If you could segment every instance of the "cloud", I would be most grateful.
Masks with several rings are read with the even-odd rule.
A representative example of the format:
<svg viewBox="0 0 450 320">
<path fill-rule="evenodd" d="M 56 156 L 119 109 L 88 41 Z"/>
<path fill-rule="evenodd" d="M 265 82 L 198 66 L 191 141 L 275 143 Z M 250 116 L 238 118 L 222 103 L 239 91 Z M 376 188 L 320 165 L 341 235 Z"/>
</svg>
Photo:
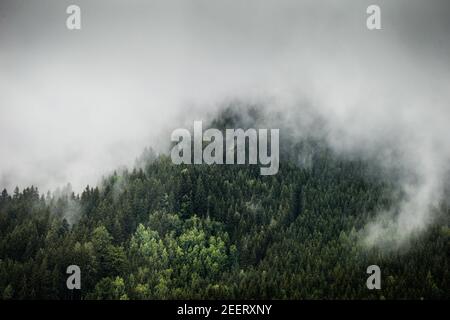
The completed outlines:
<svg viewBox="0 0 450 320">
<path fill-rule="evenodd" d="M 229 99 L 263 102 L 278 112 L 285 112 L 291 120 L 307 122 L 309 113 L 324 119 L 329 143 L 337 151 L 377 158 L 383 166 L 404 168 L 409 174 L 399 182 L 409 197 L 399 207 L 399 213 L 391 221 L 403 238 L 426 225 L 432 208 L 440 199 L 450 153 L 448 120 L 449 116 L 450 68 L 448 64 L 450 49 L 449 5 L 447 1 L 377 1 L 382 11 L 382 31 L 370 31 L 365 28 L 366 8 L 372 1 L 243 1 L 126 1 L 78 1 L 82 14 L 82 31 L 70 31 L 65 28 L 66 8 L 71 1 L 21 1 L 6 0 L 0 3 L 0 187 L 37 185 L 42 192 L 71 182 L 75 190 L 98 183 L 101 176 L 122 165 L 131 165 L 146 145 L 157 149 L 168 143 L 175 123 L 199 120 L 214 112 L 222 101 Z M 370 239 L 382 237 L 385 228 L 375 221 L 371 226 Z"/>
</svg>

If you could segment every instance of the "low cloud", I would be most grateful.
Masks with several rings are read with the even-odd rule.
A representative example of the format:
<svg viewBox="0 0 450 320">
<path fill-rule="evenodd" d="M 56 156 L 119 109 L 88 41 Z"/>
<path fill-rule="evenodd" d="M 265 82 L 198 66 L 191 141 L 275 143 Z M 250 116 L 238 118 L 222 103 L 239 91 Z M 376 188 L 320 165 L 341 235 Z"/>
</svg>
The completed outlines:
<svg viewBox="0 0 450 320">
<path fill-rule="evenodd" d="M 387 232 L 395 234 L 400 242 L 431 223 L 433 210 L 441 200 L 450 158 L 449 94 L 450 90 L 450 73 L 448 58 L 450 54 L 449 5 L 447 1 L 378 1 L 382 11 L 382 31 L 368 31 L 365 25 L 367 1 L 263 1 L 154 1 L 150 3 L 142 1 L 77 1 L 82 11 L 82 31 L 68 31 L 65 26 L 67 1 L 21 1 L 5 0 L 0 5 L 0 187 L 13 188 L 34 185 L 44 192 L 70 182 L 78 192 L 88 184 L 95 185 L 102 176 L 123 165 L 131 166 L 146 145 L 159 151 L 168 145 L 171 131 L 180 124 L 202 119 L 218 110 L 223 100 L 234 99 L 268 106 L 273 112 L 286 114 L 286 125 L 296 128 L 298 137 L 313 132 L 323 134 L 333 149 L 342 154 L 352 154 L 373 159 L 386 168 L 400 168 L 407 173 L 398 183 L 407 196 L 395 211 L 382 214 L 367 227 L 367 243 L 377 243 Z M 323 119 L 318 129 L 316 119 Z"/>
</svg>

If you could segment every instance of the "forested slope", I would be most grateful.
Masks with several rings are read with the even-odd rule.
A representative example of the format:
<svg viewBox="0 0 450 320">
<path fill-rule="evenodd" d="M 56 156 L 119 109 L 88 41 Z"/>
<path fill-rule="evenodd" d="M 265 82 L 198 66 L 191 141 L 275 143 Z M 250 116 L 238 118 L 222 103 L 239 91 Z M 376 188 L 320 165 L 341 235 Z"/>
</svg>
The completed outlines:
<svg viewBox="0 0 450 320">
<path fill-rule="evenodd" d="M 5 299 L 81 299 L 260 298 L 295 299 L 314 298 L 370 299 L 433 298 L 450 298 L 450 249 L 449 208 L 443 205 L 438 219 L 426 232 L 415 237 L 403 248 L 392 250 L 364 247 L 360 235 L 367 222 L 379 212 L 394 205 L 395 184 L 383 174 L 376 174 L 368 161 L 338 157 L 319 141 L 306 139 L 297 142 L 293 150 L 299 153 L 308 151 L 311 158 L 310 165 L 301 165 L 291 156 L 285 156 L 276 175 L 262 177 L 257 165 L 174 165 L 166 154 L 149 158 L 138 168 L 119 171 L 109 176 L 97 187 L 88 187 L 80 194 L 62 192 L 58 195 L 40 195 L 36 188 L 17 189 L 10 194 L 5 189 L 0 198 L 0 295 Z M 69 291 L 66 287 L 66 267 L 73 264 L 80 266 L 82 273 L 82 290 Z M 366 286 L 366 267 L 372 264 L 380 265 L 382 272 L 382 290 L 368 290 Z"/>
</svg>

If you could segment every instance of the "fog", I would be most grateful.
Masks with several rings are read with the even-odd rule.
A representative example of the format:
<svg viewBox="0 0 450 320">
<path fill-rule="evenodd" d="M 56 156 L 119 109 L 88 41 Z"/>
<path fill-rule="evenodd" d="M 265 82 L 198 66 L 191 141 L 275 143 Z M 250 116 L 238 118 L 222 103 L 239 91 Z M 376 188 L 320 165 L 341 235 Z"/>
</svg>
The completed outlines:
<svg viewBox="0 0 450 320">
<path fill-rule="evenodd" d="M 377 160 L 382 166 L 403 168 L 407 174 L 398 183 L 408 196 L 395 213 L 383 212 L 367 228 L 365 242 L 371 245 L 391 235 L 399 243 L 426 227 L 433 219 L 433 208 L 439 204 L 448 173 L 450 156 L 450 106 L 450 4 L 443 0 L 422 1 L 408 0 L 384 1 L 259 1 L 255 0 L 239 1 L 196 0 L 188 1 L 39 1 L 1 0 L 0 8 L 0 188 L 35 185 L 43 192 L 71 183 L 75 191 L 96 184 L 102 176 L 120 166 L 130 166 L 147 145 L 159 150 L 170 142 L 170 132 L 181 123 L 190 123 L 216 111 L 223 102 L 232 99 L 264 105 L 274 111 L 283 113 L 291 124 L 306 123 L 311 114 L 325 119 L 326 137 L 333 149 L 340 153 L 356 154 Z M 81 7 L 82 30 L 69 31 L 66 27 L 66 7 L 74 2 Z M 366 27 L 366 7 L 374 2 L 381 7 L 382 30 L 369 31 Z M 317 129 L 299 124 L 297 134 L 301 136 Z"/>
</svg>

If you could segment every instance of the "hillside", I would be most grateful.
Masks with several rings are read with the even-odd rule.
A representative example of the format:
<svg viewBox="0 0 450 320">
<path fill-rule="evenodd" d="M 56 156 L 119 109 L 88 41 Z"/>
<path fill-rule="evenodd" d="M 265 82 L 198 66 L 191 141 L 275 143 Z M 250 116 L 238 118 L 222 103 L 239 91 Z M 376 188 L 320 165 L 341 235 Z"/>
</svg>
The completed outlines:
<svg viewBox="0 0 450 320">
<path fill-rule="evenodd" d="M 359 159 L 346 159 L 336 155 L 322 141 L 306 138 L 296 142 L 289 153 L 284 153 L 278 174 L 261 177 L 258 166 L 244 165 L 173 165 L 170 158 L 165 154 L 140 159 L 139 167 L 115 172 L 96 187 L 87 187 L 80 195 L 64 190 L 54 195 L 40 195 L 36 188 L 17 189 L 10 194 L 5 189 L 0 198 L 0 295 L 5 299 L 179 299 L 251 298 L 272 299 L 400 299 L 407 298 L 450 299 L 450 209 L 443 205 L 438 220 L 425 232 L 409 240 L 405 247 L 393 250 L 365 246 L 360 237 L 365 226 L 377 213 L 394 205 L 399 196 L 391 179 L 368 161 Z M 66 267 L 73 264 L 80 266 L 82 274 L 82 290 L 73 292 L 66 289 Z M 382 289 L 370 291 L 366 287 L 366 267 L 373 264 L 380 265 L 383 274 Z M 225 114 L 212 124 L 218 127 L 224 127 L 238 120 Z M 298 154 L 307 154 L 310 161 L 306 164 L 298 160 Z"/>
</svg>

